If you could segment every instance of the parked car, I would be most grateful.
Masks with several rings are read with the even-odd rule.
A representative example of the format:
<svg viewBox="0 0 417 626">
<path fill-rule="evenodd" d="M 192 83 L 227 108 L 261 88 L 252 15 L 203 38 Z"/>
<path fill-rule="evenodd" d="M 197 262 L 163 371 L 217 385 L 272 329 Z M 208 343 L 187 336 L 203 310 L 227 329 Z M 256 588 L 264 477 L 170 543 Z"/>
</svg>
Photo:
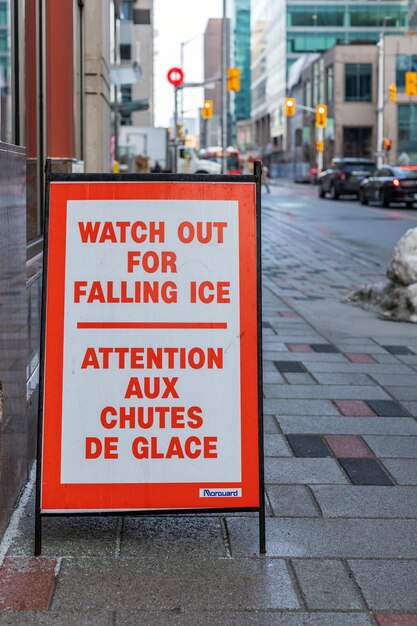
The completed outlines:
<svg viewBox="0 0 417 626">
<path fill-rule="evenodd" d="M 412 169 L 385 165 L 381 168 L 374 171 L 372 175 L 363 180 L 360 185 L 360 190 L 359 194 L 360 202 L 365 205 L 369 202 L 375 201 L 384 207 L 388 207 L 391 202 L 405 202 L 410 209 L 417 200 L 417 171 Z"/>
<path fill-rule="evenodd" d="M 332 199 L 338 199 L 340 195 L 344 195 L 359 194 L 359 186 L 362 180 L 368 176 L 375 169 L 376 165 L 371 159 L 353 158 L 334 158 L 331 162 L 329 168 L 318 175 L 317 180 L 319 197 L 324 198 L 328 192 Z"/>
</svg>

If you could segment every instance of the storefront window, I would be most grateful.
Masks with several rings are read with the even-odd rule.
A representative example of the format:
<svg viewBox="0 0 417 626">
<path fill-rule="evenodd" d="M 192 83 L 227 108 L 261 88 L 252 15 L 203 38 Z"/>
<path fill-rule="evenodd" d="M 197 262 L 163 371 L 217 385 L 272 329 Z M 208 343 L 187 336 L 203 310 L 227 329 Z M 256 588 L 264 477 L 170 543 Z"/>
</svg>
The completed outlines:
<svg viewBox="0 0 417 626">
<path fill-rule="evenodd" d="M 372 64 L 345 64 L 345 101 L 370 102 L 372 99 Z"/>
</svg>

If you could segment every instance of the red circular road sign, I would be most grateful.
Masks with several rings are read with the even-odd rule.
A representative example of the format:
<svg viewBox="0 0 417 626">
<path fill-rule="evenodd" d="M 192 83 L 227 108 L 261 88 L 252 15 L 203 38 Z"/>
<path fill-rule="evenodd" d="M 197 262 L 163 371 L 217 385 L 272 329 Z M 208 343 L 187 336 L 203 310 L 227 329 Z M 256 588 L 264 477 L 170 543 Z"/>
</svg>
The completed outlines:
<svg viewBox="0 0 417 626">
<path fill-rule="evenodd" d="M 167 74 L 167 78 L 170 83 L 176 87 L 180 86 L 183 82 L 184 80 L 184 73 L 182 69 L 177 67 L 174 67 L 169 70 Z"/>
</svg>

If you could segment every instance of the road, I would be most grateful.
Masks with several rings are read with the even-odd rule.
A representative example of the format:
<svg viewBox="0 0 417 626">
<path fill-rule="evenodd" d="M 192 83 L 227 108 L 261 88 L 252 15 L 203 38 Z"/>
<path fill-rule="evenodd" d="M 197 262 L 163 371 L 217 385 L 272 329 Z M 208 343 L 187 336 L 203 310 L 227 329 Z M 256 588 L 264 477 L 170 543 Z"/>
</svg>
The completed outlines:
<svg viewBox="0 0 417 626">
<path fill-rule="evenodd" d="M 336 201 L 318 198 L 317 188 L 309 185 L 298 185 L 284 181 L 278 182 L 271 186 L 271 195 L 262 192 L 262 206 L 268 210 L 273 211 L 276 218 L 295 228 L 327 241 L 331 240 L 335 245 L 349 250 L 353 253 L 370 257 L 385 264 L 390 258 L 394 245 L 409 228 L 417 227 L 417 209 L 407 209 L 399 204 L 384 209 L 376 205 L 363 206 L 355 198 L 347 197 Z"/>
</svg>

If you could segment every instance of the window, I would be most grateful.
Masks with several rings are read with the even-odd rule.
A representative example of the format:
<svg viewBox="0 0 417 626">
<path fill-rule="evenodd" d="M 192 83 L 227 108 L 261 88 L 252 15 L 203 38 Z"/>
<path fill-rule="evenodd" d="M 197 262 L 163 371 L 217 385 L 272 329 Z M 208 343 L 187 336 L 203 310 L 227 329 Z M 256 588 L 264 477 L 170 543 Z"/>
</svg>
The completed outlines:
<svg viewBox="0 0 417 626">
<path fill-rule="evenodd" d="M 344 26 L 344 16 L 345 10 L 343 6 L 313 6 L 307 8 L 303 6 L 292 6 L 290 5 L 287 10 L 287 27 L 296 26 L 294 27 L 301 26 L 311 27 L 322 26 Z"/>
<path fill-rule="evenodd" d="M 125 20 L 132 20 L 132 4 L 131 0 L 123 0 L 122 3 L 122 19 Z"/>
<path fill-rule="evenodd" d="M 120 57 L 121 61 L 130 61 L 131 59 L 131 45 L 129 44 L 121 44 L 120 47 Z"/>
<path fill-rule="evenodd" d="M 326 68 L 326 96 L 327 104 L 332 104 L 334 100 L 334 71 L 333 66 L 330 66 Z"/>
<path fill-rule="evenodd" d="M 311 96 L 311 81 L 307 80 L 304 85 L 304 105 L 307 106 L 311 107 L 312 103 Z"/>
<path fill-rule="evenodd" d="M 400 160 L 402 154 L 407 154 L 413 163 L 417 157 L 417 104 L 398 104 L 398 155 Z"/>
<path fill-rule="evenodd" d="M 385 26 L 393 28 L 407 26 L 407 6 L 401 5 L 392 7 L 386 6 L 381 7 L 377 5 L 378 6 L 355 7 L 351 5 L 349 12 L 350 22 L 350 26 L 355 27 L 385 27 Z"/>
<path fill-rule="evenodd" d="M 345 64 L 345 101 L 362 102 L 371 102 L 372 98 L 372 64 Z"/>
<path fill-rule="evenodd" d="M 133 18 L 134 24 L 139 25 L 150 25 L 151 23 L 151 13 L 149 9 L 134 9 L 133 14 Z"/>
<path fill-rule="evenodd" d="M 405 72 L 417 72 L 417 55 L 410 55 L 400 54 L 396 56 L 396 85 L 398 91 L 405 91 Z"/>
</svg>

